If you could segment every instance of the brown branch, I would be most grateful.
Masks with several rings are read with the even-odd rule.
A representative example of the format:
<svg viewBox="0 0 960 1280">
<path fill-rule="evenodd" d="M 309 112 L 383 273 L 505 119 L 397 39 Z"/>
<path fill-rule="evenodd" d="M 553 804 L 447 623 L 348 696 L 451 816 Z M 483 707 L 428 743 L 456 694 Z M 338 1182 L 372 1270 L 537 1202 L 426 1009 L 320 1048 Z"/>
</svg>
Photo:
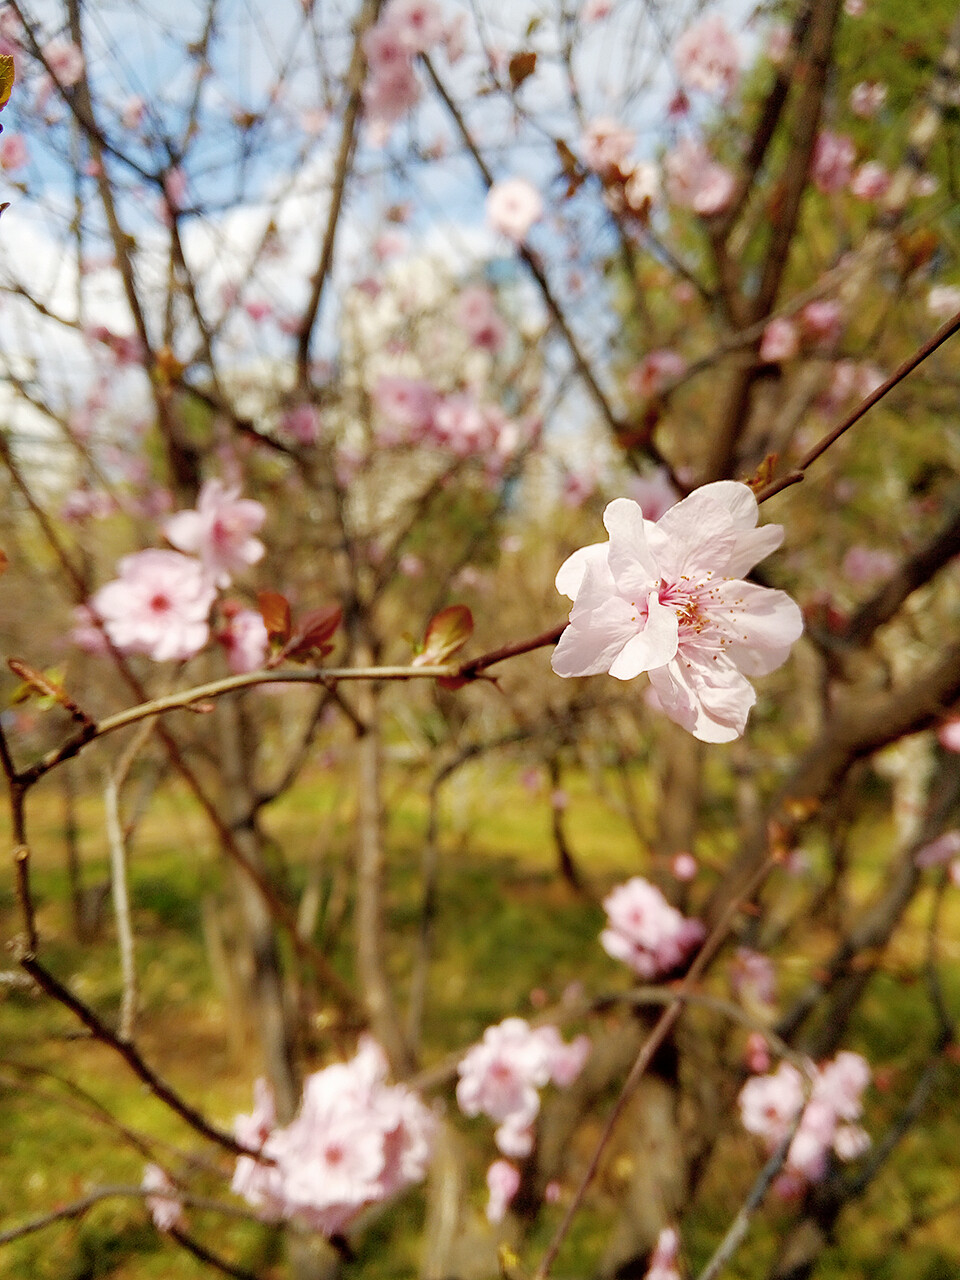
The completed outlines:
<svg viewBox="0 0 960 1280">
<path fill-rule="evenodd" d="M 91 1008 L 79 999 L 39 962 L 31 952 L 20 957 L 20 965 L 45 992 L 73 1013 L 88 1029 L 94 1038 L 115 1051 L 154 1095 L 198 1133 L 235 1155 L 258 1155 L 224 1132 L 208 1122 L 201 1113 L 180 1097 L 146 1062 L 133 1044 L 119 1039 Z"/>
<path fill-rule="evenodd" d="M 915 352 L 909 357 L 873 392 L 868 396 L 849 414 L 808 451 L 794 470 L 764 486 L 757 494 L 757 502 L 761 503 L 783 490 L 801 482 L 807 469 L 875 405 L 960 329 L 960 312 L 958 312 Z"/>
</svg>

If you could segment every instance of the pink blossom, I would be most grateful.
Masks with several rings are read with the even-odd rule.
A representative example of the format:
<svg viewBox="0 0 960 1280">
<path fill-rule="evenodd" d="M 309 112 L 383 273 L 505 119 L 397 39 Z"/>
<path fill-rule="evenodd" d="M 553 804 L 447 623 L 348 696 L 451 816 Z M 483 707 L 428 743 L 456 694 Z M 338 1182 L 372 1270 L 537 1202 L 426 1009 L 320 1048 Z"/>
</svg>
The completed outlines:
<svg viewBox="0 0 960 1280">
<path fill-rule="evenodd" d="M 887 86 L 881 82 L 873 81 L 860 81 L 852 89 L 849 98 L 849 105 L 853 114 L 863 119 L 872 118 L 883 106 L 887 97 Z"/>
<path fill-rule="evenodd" d="M 315 444 L 320 437 L 322 429 L 322 420 L 318 409 L 313 404 L 303 403 L 288 410 L 283 416 L 280 422 L 281 431 L 303 445 Z"/>
<path fill-rule="evenodd" d="M 429 1159 L 434 1119 L 417 1095 L 403 1085 L 387 1085 L 387 1062 L 380 1047 L 366 1037 L 351 1062 L 330 1066 L 306 1078 L 299 1115 L 285 1128 L 276 1128 L 269 1090 L 259 1081 L 254 1114 L 238 1117 L 235 1129 L 238 1140 L 274 1160 L 272 1165 L 244 1156 L 237 1160 L 232 1189 L 273 1219 L 294 1219 L 328 1237 L 342 1232 L 365 1206 L 381 1202 L 424 1177 Z"/>
<path fill-rule="evenodd" d="M 960 830 L 954 829 L 944 833 L 926 845 L 918 851 L 914 858 L 915 865 L 923 869 L 943 864 L 950 861 L 960 854 Z"/>
<path fill-rule="evenodd" d="M 784 64 L 792 45 L 792 32 L 789 24 L 782 22 L 774 22 L 768 30 L 766 40 L 766 54 L 771 63 L 778 67 Z"/>
<path fill-rule="evenodd" d="M 688 852 L 677 852 L 671 860 L 670 869 L 673 877 L 681 882 L 691 882 L 697 875 L 698 867 L 696 859 Z"/>
<path fill-rule="evenodd" d="M 679 501 L 680 496 L 667 474 L 665 468 L 659 467 L 648 476 L 631 478 L 628 484 L 629 496 L 640 505 L 645 513 L 645 518 L 655 522 L 668 510 Z"/>
<path fill-rule="evenodd" d="M 764 1035 L 758 1032 L 751 1032 L 748 1036 L 745 1049 L 744 1060 L 746 1067 L 750 1072 L 758 1074 L 768 1072 L 771 1061 L 768 1043 Z"/>
<path fill-rule="evenodd" d="M 722 16 L 715 14 L 708 14 L 692 25 L 681 35 L 674 48 L 673 57 L 679 79 L 684 88 L 722 94 L 728 98 L 735 89 L 739 75 L 739 49 Z"/>
<path fill-rule="evenodd" d="M 632 167 L 624 187 L 624 198 L 629 209 L 636 213 L 645 215 L 660 196 L 660 175 L 657 166 L 648 162 L 641 162 Z"/>
<path fill-rule="evenodd" d="M 468 23 L 466 13 L 459 11 L 451 15 L 444 28 L 442 43 L 448 62 L 452 65 L 459 61 L 467 50 L 467 29 Z"/>
<path fill-rule="evenodd" d="M 176 1188 L 163 1170 L 155 1164 L 149 1162 L 145 1167 L 141 1185 L 142 1189 L 154 1193 L 146 1196 L 146 1204 L 155 1227 L 162 1232 L 168 1232 L 175 1228 L 182 1228 L 186 1225 L 182 1205 L 176 1197 Z"/>
<path fill-rule="evenodd" d="M 839 302 L 829 299 L 819 299 L 806 304 L 799 314 L 799 320 L 805 335 L 816 342 L 826 345 L 832 344 L 839 338 L 842 327 L 842 309 Z"/>
<path fill-rule="evenodd" d="M 431 429 L 438 400 L 437 394 L 431 385 L 422 379 L 413 379 L 400 376 L 381 376 L 373 391 L 373 403 L 383 422 L 377 433 L 380 441 L 383 445 L 419 441 Z"/>
<path fill-rule="evenodd" d="M 665 513 L 656 524 L 643 518 L 642 509 L 630 499 L 615 499 L 603 514 L 610 541 L 576 551 L 561 567 L 556 580 L 558 590 L 574 600 L 569 623 L 553 653 L 554 672 L 566 678 L 607 672 L 619 679 L 630 679 L 647 671 L 665 714 L 705 742 L 727 742 L 741 736 L 756 694 L 746 677 L 765 674 L 782 665 L 803 628 L 800 610 L 785 593 L 745 582 L 741 576 L 780 545 L 783 533 L 781 526 L 756 527 L 759 512 L 752 490 L 739 482 L 723 481 L 702 487 Z"/>
<path fill-rule="evenodd" d="M 444 39 L 446 32 L 441 8 L 436 0 L 388 0 L 379 22 L 388 27 L 412 53 L 427 53 Z"/>
<path fill-rule="evenodd" d="M 267 631 L 260 612 L 249 609 L 231 610 L 216 638 L 225 647 L 229 669 L 236 674 L 253 671 L 262 667 L 266 658 L 269 642 Z"/>
<path fill-rule="evenodd" d="M 490 189 L 486 199 L 487 220 L 494 229 L 518 244 L 522 243 L 533 224 L 541 218 L 543 211 L 543 200 L 536 188 L 524 178 L 511 178 L 494 184 Z"/>
<path fill-rule="evenodd" d="M 123 558 L 119 563 L 120 577 L 99 589 L 89 602 L 91 608 L 102 621 L 109 640 L 121 651 L 146 654 L 155 661 L 185 660 L 203 648 L 209 637 L 207 618 L 216 592 L 198 561 L 174 551 L 150 549 Z"/>
<path fill-rule="evenodd" d="M 890 186 L 891 180 L 890 174 L 882 165 L 875 161 L 868 161 L 858 167 L 850 182 L 850 191 L 855 197 L 865 200 L 878 200 L 886 193 Z"/>
<path fill-rule="evenodd" d="M 890 551 L 858 545 L 849 549 L 843 558 L 842 567 L 844 575 L 850 582 L 858 584 L 869 584 L 891 575 L 896 567 L 897 559 Z"/>
<path fill-rule="evenodd" d="M 79 487 L 66 495 L 60 510 L 61 518 L 69 522 L 82 522 L 89 519 L 105 519 L 116 511 L 116 504 L 108 493 Z"/>
<path fill-rule="evenodd" d="M 363 93 L 364 107 L 370 122 L 387 127 L 399 120 L 416 105 L 420 96 L 420 86 L 412 62 L 408 61 L 399 63 L 392 63 L 373 71 L 364 84 Z"/>
<path fill-rule="evenodd" d="M 94 655 L 106 654 L 109 650 L 107 640 L 102 629 L 96 623 L 96 616 L 87 605 L 79 605 L 73 609 L 73 624 L 70 631 L 70 641 L 83 652 Z"/>
<path fill-rule="evenodd" d="M 682 208 L 688 208 L 705 217 L 713 216 L 723 211 L 729 204 L 735 190 L 735 180 L 732 173 L 724 166 L 713 160 L 702 143 L 685 138 L 667 156 L 664 162 L 667 194 L 672 202 Z"/>
<path fill-rule="evenodd" d="M 930 289 L 927 298 L 927 309 L 930 315 L 937 319 L 946 320 L 955 315 L 960 309 L 960 287 L 948 285 L 937 285 Z"/>
<path fill-rule="evenodd" d="M 491 1164 L 487 1171 L 486 1180 L 489 1193 L 486 1215 L 491 1224 L 503 1221 L 507 1208 L 520 1186 L 520 1175 L 516 1167 L 505 1160 L 499 1159 Z"/>
<path fill-rule="evenodd" d="M 797 355 L 799 348 L 799 335 L 796 323 L 786 318 L 775 318 L 766 325 L 759 350 L 760 358 L 767 362 L 776 363 L 792 359 Z"/>
<path fill-rule="evenodd" d="M 524 1019 L 513 1017 L 486 1029 L 481 1042 L 469 1049 L 457 1068 L 460 1078 L 456 1092 L 458 1105 L 467 1116 L 485 1115 L 499 1124 L 495 1137 L 496 1145 L 506 1155 L 520 1159 L 529 1154 L 533 1146 L 533 1125 L 540 1108 L 539 1090 L 551 1081 L 562 1086 L 569 1084 L 579 1073 L 589 1049 L 589 1042 L 583 1036 L 566 1046 L 555 1027 L 546 1026 L 533 1030 Z"/>
<path fill-rule="evenodd" d="M 608 927 L 600 934 L 600 943 L 610 956 L 627 964 L 642 979 L 649 981 L 671 972 L 682 964 L 703 939 L 705 932 L 700 921 L 687 918 L 671 905 L 657 888 L 641 877 L 635 877 L 614 890 L 602 902 L 608 917 Z"/>
<path fill-rule="evenodd" d="M 457 300 L 457 319 L 473 346 L 496 353 L 502 348 L 506 337 L 506 326 L 496 310 L 493 297 L 489 289 L 479 285 L 465 288 Z"/>
<path fill-rule="evenodd" d="M 62 88 L 70 88 L 77 84 L 83 74 L 84 60 L 81 51 L 73 42 L 63 39 L 55 39 L 46 44 L 41 51 L 50 73 Z"/>
<path fill-rule="evenodd" d="M 749 1080 L 739 1095 L 742 1123 L 747 1130 L 760 1136 L 768 1151 L 773 1151 L 786 1137 L 800 1117 L 788 1150 L 785 1173 L 799 1182 L 797 1189 L 822 1177 L 831 1151 L 843 1160 L 856 1158 L 866 1150 L 870 1141 L 866 1133 L 854 1123 L 862 1115 L 862 1094 L 870 1079 L 870 1065 L 858 1054 L 842 1050 L 832 1061 L 810 1070 L 809 1087 L 805 1087 L 803 1076 L 791 1063 L 781 1063 L 776 1072 Z"/>
<path fill-rule="evenodd" d="M 599 21 L 609 16 L 613 8 L 613 0 L 586 0 L 581 13 L 582 22 L 589 23 Z"/>
<path fill-rule="evenodd" d="M 167 172 L 163 180 L 163 188 L 167 203 L 172 210 L 177 211 L 184 207 L 187 197 L 187 180 L 183 170 L 178 167 L 174 167 Z"/>
<path fill-rule="evenodd" d="M 678 1267 L 679 1249 L 679 1235 L 673 1227 L 665 1227 L 660 1231 L 657 1243 L 650 1258 L 648 1269 L 643 1280 L 682 1280 Z"/>
<path fill-rule="evenodd" d="M 402 555 L 398 562 L 398 569 L 399 573 L 406 577 L 413 578 L 418 578 L 423 576 L 425 569 L 423 562 L 417 555 L 408 552 Z"/>
<path fill-rule="evenodd" d="M 218 587 L 229 587 L 233 574 L 260 560 L 265 550 L 263 544 L 252 535 L 261 527 L 266 517 L 266 510 L 262 504 L 253 500 L 239 498 L 239 488 L 227 488 L 220 480 L 214 479 L 204 483 L 199 495 L 196 510 L 177 512 L 164 523 L 164 535 L 178 550 L 199 555 L 205 572 Z"/>
<path fill-rule="evenodd" d="M 776 981 L 774 967 L 769 957 L 750 948 L 741 946 L 737 948 L 730 965 L 729 973 L 731 986 L 735 995 L 749 1007 L 755 1010 L 758 1006 L 773 1007 L 776 996 Z"/>
<path fill-rule="evenodd" d="M 137 95 L 133 95 L 124 102 L 121 112 L 121 123 L 126 130 L 135 131 L 140 129 L 144 121 L 146 110 L 146 105 L 143 99 Z"/>
<path fill-rule="evenodd" d="M 639 365 L 628 373 L 626 383 L 629 390 L 638 397 L 646 399 L 659 393 L 667 384 L 683 375 L 687 367 L 687 362 L 681 354 L 669 348 L 662 348 L 648 352 Z"/>
<path fill-rule="evenodd" d="M 852 174 L 852 168 L 856 154 L 854 143 L 849 137 L 826 131 L 819 133 L 814 149 L 812 160 L 811 177 L 814 184 L 823 194 L 830 194 L 840 191 L 849 184 Z"/>
<path fill-rule="evenodd" d="M 12 171 L 24 167 L 29 161 L 29 152 L 26 141 L 21 134 L 6 134 L 0 144 L 0 166 L 6 171 Z"/>
<path fill-rule="evenodd" d="M 866 5 L 865 0 L 844 0 L 843 10 L 846 15 L 852 17 L 862 17 L 866 10 Z"/>
<path fill-rule="evenodd" d="M 939 743 L 945 750 L 953 752 L 960 752 L 960 717 L 945 721 L 939 728 L 937 734 Z"/>
<path fill-rule="evenodd" d="M 581 138 L 581 148 L 586 166 L 601 174 L 623 168 L 636 142 L 635 133 L 612 117 L 599 117 L 589 122 Z"/>
</svg>

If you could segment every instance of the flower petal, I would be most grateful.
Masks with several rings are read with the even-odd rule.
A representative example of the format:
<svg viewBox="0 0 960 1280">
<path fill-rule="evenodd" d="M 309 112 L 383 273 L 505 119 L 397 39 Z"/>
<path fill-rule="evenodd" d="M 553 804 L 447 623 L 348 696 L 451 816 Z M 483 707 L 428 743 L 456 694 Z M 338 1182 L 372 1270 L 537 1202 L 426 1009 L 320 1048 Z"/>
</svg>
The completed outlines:
<svg viewBox="0 0 960 1280">
<path fill-rule="evenodd" d="M 644 672 L 664 665 L 676 655 L 679 630 L 676 612 L 662 605 L 654 591 L 648 595 L 648 616 L 643 630 L 629 639 L 609 667 L 609 673 L 616 678 L 623 680 L 632 679 Z"/>
</svg>

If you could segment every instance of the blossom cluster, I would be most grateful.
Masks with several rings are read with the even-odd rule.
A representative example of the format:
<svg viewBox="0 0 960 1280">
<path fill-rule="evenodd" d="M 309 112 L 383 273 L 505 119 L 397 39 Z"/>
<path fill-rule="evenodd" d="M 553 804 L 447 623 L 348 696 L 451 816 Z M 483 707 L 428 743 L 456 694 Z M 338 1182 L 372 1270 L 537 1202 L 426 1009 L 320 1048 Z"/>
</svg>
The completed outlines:
<svg viewBox="0 0 960 1280">
<path fill-rule="evenodd" d="M 145 654 L 155 661 L 184 661 L 200 651 L 210 638 L 209 615 L 219 588 L 229 587 L 234 574 L 263 557 L 264 545 L 254 536 L 267 516 L 262 503 L 239 497 L 239 491 L 213 479 L 203 484 L 195 510 L 178 512 L 165 521 L 164 534 L 177 551 L 152 548 L 122 558 L 118 577 L 96 591 L 78 622 L 81 628 L 75 638 L 91 637 L 90 622 L 98 618 L 108 639 L 120 652 Z M 225 627 L 227 654 L 233 670 L 251 670 L 262 663 L 268 639 L 261 617 L 252 610 L 229 611 Z"/>
<path fill-rule="evenodd" d="M 277 1127 L 272 1093 L 264 1080 L 256 1081 L 254 1112 L 236 1118 L 236 1140 L 267 1159 L 241 1155 L 237 1161 L 231 1188 L 272 1221 L 295 1220 L 329 1237 L 341 1234 L 365 1207 L 385 1200 L 425 1177 L 435 1125 L 433 1115 L 411 1089 L 387 1083 L 388 1065 L 382 1050 L 371 1038 L 363 1038 L 352 1061 L 327 1067 L 306 1079 L 300 1111 L 289 1125 Z"/>
<path fill-rule="evenodd" d="M 739 738 L 757 695 L 746 677 L 767 674 L 784 663 L 803 626 L 800 609 L 785 593 L 744 581 L 742 575 L 779 546 L 784 531 L 777 525 L 757 528 L 757 501 L 747 485 L 722 480 L 702 487 L 664 513 L 656 523 L 645 519 L 640 505 L 626 497 L 612 501 L 603 514 L 610 541 L 577 550 L 560 568 L 555 582 L 559 591 L 574 600 L 569 622 L 551 658 L 554 671 L 565 678 L 606 672 L 625 681 L 647 671 L 662 710 L 700 740 L 717 743 Z"/>
<path fill-rule="evenodd" d="M 381 376 L 372 393 L 378 417 L 376 440 L 381 447 L 428 445 L 448 452 L 459 458 L 481 457 L 495 474 L 514 455 L 521 442 L 521 428 L 496 405 L 479 403 L 469 392 L 442 395 L 427 380 L 397 376 Z"/>
<path fill-rule="evenodd" d="M 841 1050 L 834 1059 L 818 1068 L 811 1064 L 808 1082 L 797 1067 L 784 1061 L 774 1073 L 755 1077 L 745 1084 L 738 1097 L 743 1127 L 761 1138 L 770 1153 L 785 1139 L 799 1120 L 787 1153 L 782 1191 L 798 1189 L 823 1177 L 831 1152 L 843 1161 L 857 1158 L 870 1146 L 870 1138 L 857 1122 L 862 1114 L 862 1095 L 870 1080 L 870 1066 L 860 1054 Z"/>
<path fill-rule="evenodd" d="M 581 1035 L 567 1045 L 556 1028 L 550 1025 L 533 1028 L 523 1019 L 511 1016 L 498 1025 L 487 1028 L 480 1043 L 472 1047 L 458 1064 L 459 1080 L 455 1094 L 460 1108 L 468 1117 L 483 1114 L 499 1124 L 494 1137 L 498 1149 L 509 1157 L 525 1157 L 533 1148 L 533 1126 L 540 1109 L 539 1089 L 551 1082 L 562 1087 L 571 1084 L 579 1074 L 590 1051 L 590 1041 Z"/>
<path fill-rule="evenodd" d="M 388 0 L 378 20 L 364 35 L 363 46 L 368 72 L 363 91 L 364 107 L 369 120 L 382 128 L 389 128 L 415 106 L 420 96 L 420 86 L 414 66 L 417 55 L 427 53 L 443 43 L 452 62 L 461 52 L 462 28 L 459 21 L 445 23 L 437 0 Z"/>
<path fill-rule="evenodd" d="M 608 917 L 607 926 L 600 935 L 600 942 L 609 955 L 624 962 L 641 978 L 650 981 L 676 970 L 703 940 L 704 930 L 701 921 L 685 917 L 669 903 L 659 889 L 641 877 L 634 877 L 611 892 L 604 900 L 603 905 Z"/>
</svg>

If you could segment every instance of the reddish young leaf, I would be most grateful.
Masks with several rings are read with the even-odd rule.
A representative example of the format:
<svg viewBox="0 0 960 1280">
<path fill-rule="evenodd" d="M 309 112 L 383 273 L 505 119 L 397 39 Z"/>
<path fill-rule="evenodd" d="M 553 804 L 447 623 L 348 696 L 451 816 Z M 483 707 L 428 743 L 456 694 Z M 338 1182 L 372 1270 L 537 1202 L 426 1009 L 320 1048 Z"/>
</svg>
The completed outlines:
<svg viewBox="0 0 960 1280">
<path fill-rule="evenodd" d="M 291 631 L 291 612 L 289 603 L 283 595 L 273 592 L 258 592 L 258 606 L 271 642 L 285 643 L 289 640 Z"/>
<path fill-rule="evenodd" d="M 464 646 L 472 634 L 474 627 L 474 620 L 469 607 L 462 605 L 452 605 L 441 610 L 433 617 L 427 627 L 423 649 L 413 660 L 413 664 L 418 666 L 440 664 L 444 663 Z"/>
<path fill-rule="evenodd" d="M 294 635 L 285 648 L 285 656 L 292 658 L 306 658 L 313 654 L 324 656 L 333 650 L 334 645 L 327 643 L 334 634 L 342 621 L 342 611 L 339 605 L 331 604 L 308 612 L 297 624 Z"/>
</svg>

